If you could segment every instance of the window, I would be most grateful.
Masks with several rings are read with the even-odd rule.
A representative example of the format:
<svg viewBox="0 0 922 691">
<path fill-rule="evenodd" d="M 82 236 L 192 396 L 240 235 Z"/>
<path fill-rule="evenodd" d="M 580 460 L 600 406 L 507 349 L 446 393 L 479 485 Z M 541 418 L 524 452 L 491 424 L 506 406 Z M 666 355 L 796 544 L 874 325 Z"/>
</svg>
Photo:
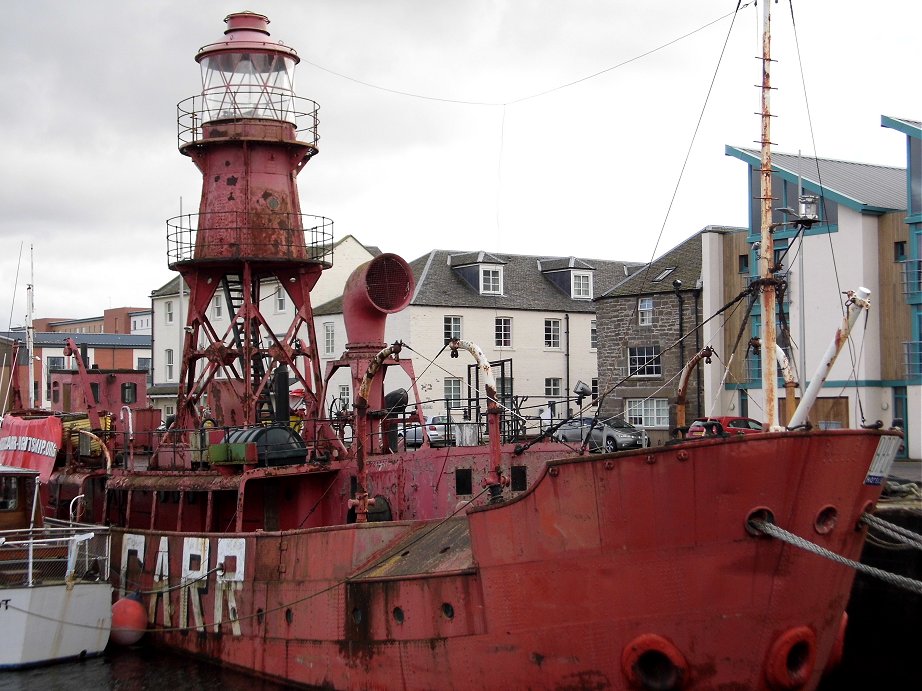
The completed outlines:
<svg viewBox="0 0 922 691">
<path fill-rule="evenodd" d="M 544 347 L 547 349 L 560 349 L 560 319 L 544 319 L 544 329 L 545 333 L 544 340 Z"/>
<path fill-rule="evenodd" d="M 513 378 L 509 377 L 500 377 L 496 379 L 497 389 L 497 396 L 501 404 L 508 406 L 511 402 L 513 394 Z"/>
<path fill-rule="evenodd" d="M 351 405 L 351 393 L 349 385 L 340 385 L 338 398 L 343 408 L 346 409 Z"/>
<path fill-rule="evenodd" d="M 174 320 L 173 301 L 169 300 L 171 301 L 166 301 L 164 306 L 165 312 L 165 322 L 168 324 L 172 324 Z"/>
<path fill-rule="evenodd" d="M 174 414 L 174 410 L 173 406 L 168 405 L 164 407 L 164 412 L 166 416 L 169 416 Z"/>
<path fill-rule="evenodd" d="M 461 316 L 444 316 L 444 340 L 447 345 L 452 339 L 461 339 Z"/>
<path fill-rule="evenodd" d="M 174 377 L 174 351 L 171 349 L 165 349 L 166 380 L 171 381 Z"/>
<path fill-rule="evenodd" d="M 906 252 L 906 241 L 898 241 L 894 243 L 894 262 L 902 262 L 907 259 Z"/>
<path fill-rule="evenodd" d="M 213 301 L 212 314 L 214 319 L 221 319 L 223 315 L 223 303 L 220 295 L 216 295 Z"/>
<path fill-rule="evenodd" d="M 638 325 L 643 326 L 648 326 L 653 324 L 653 297 L 642 297 L 638 299 Z"/>
<path fill-rule="evenodd" d="M 631 424 L 643 427 L 661 427 L 665 428 L 669 426 L 668 399 L 662 398 L 654 399 L 625 399 L 627 421 Z"/>
<path fill-rule="evenodd" d="M 738 272 L 741 274 L 748 274 L 750 270 L 750 266 L 749 261 L 750 258 L 748 253 L 746 254 L 740 254 L 738 257 Z"/>
<path fill-rule="evenodd" d="M 511 325 L 512 319 L 507 317 L 497 317 L 495 320 L 495 347 L 500 348 L 507 348 L 511 347 Z"/>
<path fill-rule="evenodd" d="M 651 282 L 658 282 L 664 279 L 674 271 L 676 267 L 668 267 L 663 270 L 654 278 L 653 278 Z"/>
<path fill-rule="evenodd" d="M 776 238 L 773 243 L 774 257 L 774 264 L 773 271 L 778 272 L 783 270 L 783 261 L 789 248 L 789 240 L 784 238 Z"/>
<path fill-rule="evenodd" d="M 561 378 L 545 378 L 544 382 L 545 390 L 545 396 L 552 397 L 561 397 Z"/>
<path fill-rule="evenodd" d="M 137 402 L 137 384 L 133 382 L 123 382 L 120 387 L 121 391 L 121 402 L 124 404 L 131 404 Z"/>
<path fill-rule="evenodd" d="M 18 509 L 19 499 L 18 477 L 2 477 L 0 480 L 0 511 L 12 511 Z"/>
<path fill-rule="evenodd" d="M 461 407 L 461 400 L 462 380 L 459 378 L 446 378 L 444 382 L 444 396 L 446 400 L 446 405 L 447 409 L 456 409 Z"/>
<path fill-rule="evenodd" d="M 571 295 L 573 299 L 591 299 L 593 296 L 592 274 L 587 272 L 572 272 L 571 287 Z"/>
<path fill-rule="evenodd" d="M 502 267 L 482 267 L 480 269 L 480 294 L 502 295 Z"/>
<path fill-rule="evenodd" d="M 287 294 L 281 285 L 279 285 L 275 293 L 275 309 L 276 313 L 283 313 L 286 309 Z"/>
<path fill-rule="evenodd" d="M 597 350 L 597 320 L 590 320 L 590 350 Z"/>
<path fill-rule="evenodd" d="M 47 366 L 48 371 L 64 369 L 64 356 L 50 356 L 46 358 Z"/>
<path fill-rule="evenodd" d="M 152 377 L 151 358 L 145 357 L 139 357 L 137 361 L 137 365 L 136 369 L 147 372 L 147 383 L 149 386 L 152 385 Z"/>
<path fill-rule="evenodd" d="M 634 376 L 649 377 L 662 375 L 661 358 L 660 359 L 659 346 L 652 346 L 629 347 L 629 375 Z"/>
<path fill-rule="evenodd" d="M 334 325 L 331 321 L 324 323 L 324 351 L 325 355 L 333 355 L 335 351 L 335 332 Z"/>
<path fill-rule="evenodd" d="M 592 405 L 597 405 L 599 396 L 599 380 L 597 377 L 591 379 L 591 386 L 592 394 L 591 392 L 592 400 Z"/>
</svg>

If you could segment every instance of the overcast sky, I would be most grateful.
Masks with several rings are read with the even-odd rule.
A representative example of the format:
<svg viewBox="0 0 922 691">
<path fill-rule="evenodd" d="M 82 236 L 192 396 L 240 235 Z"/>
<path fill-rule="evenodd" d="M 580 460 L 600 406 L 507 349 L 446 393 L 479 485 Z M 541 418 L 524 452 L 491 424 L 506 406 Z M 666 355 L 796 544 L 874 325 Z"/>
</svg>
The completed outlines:
<svg viewBox="0 0 922 691">
<path fill-rule="evenodd" d="M 753 147 L 758 135 L 761 7 L 741 7 L 731 28 L 736 0 L 566 0 L 465 0 L 249 0 L 244 4 L 213 0 L 80 0 L 6 0 L 1 75 L 6 96 L 0 100 L 0 145 L 3 179 L 0 189 L 0 328 L 25 322 L 30 245 L 34 247 L 35 316 L 87 317 L 116 306 L 149 306 L 149 293 L 173 277 L 166 264 L 165 218 L 198 210 L 200 176 L 191 161 L 176 151 L 176 103 L 200 91 L 197 48 L 222 38 L 226 14 L 245 9 L 268 15 L 272 37 L 294 47 L 302 58 L 295 78 L 298 95 L 320 103 L 320 152 L 298 177 L 303 212 L 331 217 L 337 239 L 348 235 L 411 260 L 435 248 L 647 261 L 709 224 L 746 225 L 746 165 L 724 154 L 725 144 Z M 919 45 L 922 5 L 918 0 L 800 0 L 791 6 L 786 0 L 774 6 L 773 139 L 779 151 L 904 167 L 906 137 L 880 127 L 880 115 L 922 119 Z"/>
</svg>

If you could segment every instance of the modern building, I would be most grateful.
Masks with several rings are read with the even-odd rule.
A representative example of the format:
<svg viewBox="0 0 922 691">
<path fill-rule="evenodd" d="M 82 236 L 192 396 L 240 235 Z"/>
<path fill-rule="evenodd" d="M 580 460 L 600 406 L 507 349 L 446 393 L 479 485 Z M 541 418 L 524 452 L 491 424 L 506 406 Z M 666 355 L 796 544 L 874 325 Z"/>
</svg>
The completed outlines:
<svg viewBox="0 0 922 691">
<path fill-rule="evenodd" d="M 0 339 L 20 342 L 15 374 L 25 407 L 29 405 L 29 383 L 31 379 L 35 407 L 52 408 L 53 398 L 51 372 L 58 370 L 76 370 L 75 355 L 64 355 L 65 343 L 68 338 L 72 339 L 77 347 L 86 353 L 86 367 L 104 370 L 134 370 L 149 371 L 151 366 L 150 337 L 141 335 L 97 333 L 39 332 L 34 334 L 33 357 L 30 368 L 29 355 L 25 347 L 26 339 L 25 330 L 0 333 Z"/>
<path fill-rule="evenodd" d="M 149 308 L 131 307 L 106 308 L 101 316 L 76 319 L 56 318 L 39 318 L 33 319 L 32 325 L 35 332 L 64 333 L 96 333 L 119 334 L 141 333 L 135 330 L 140 315 L 145 312 L 150 313 Z"/>
<path fill-rule="evenodd" d="M 810 159 L 779 153 L 773 154 L 773 187 L 775 199 L 774 263 L 786 286 L 779 323 L 780 344 L 788 347 L 800 386 L 806 388 L 841 323 L 846 292 L 864 286 L 871 291 L 872 309 L 854 330 L 849 344 L 843 349 L 811 413 L 810 423 L 824 427 L 853 427 L 880 421 L 888 426 L 897 418 L 902 420 L 906 431 L 905 453 L 914 458 L 922 457 L 922 377 L 919 354 L 920 305 L 919 268 L 921 205 L 908 207 L 907 196 L 920 195 L 919 123 L 884 118 L 884 124 L 907 133 L 910 164 L 908 169 L 824 159 Z M 759 253 L 759 151 L 727 146 L 726 153 L 749 166 L 750 201 L 750 230 L 706 229 L 702 234 L 703 315 L 712 315 L 757 277 Z M 705 398 L 719 413 L 764 417 L 759 356 L 748 349 L 746 337 L 734 348 L 745 310 L 737 311 L 703 325 L 703 341 L 715 345 L 724 363 L 733 358 L 729 371 L 715 365 L 704 369 Z M 796 227 L 783 209 L 799 210 L 800 195 L 815 195 L 819 202 L 819 220 L 806 228 Z M 756 301 L 745 334 L 757 337 L 762 315 Z M 786 417 L 779 401 L 778 419 L 783 423 Z"/>
</svg>

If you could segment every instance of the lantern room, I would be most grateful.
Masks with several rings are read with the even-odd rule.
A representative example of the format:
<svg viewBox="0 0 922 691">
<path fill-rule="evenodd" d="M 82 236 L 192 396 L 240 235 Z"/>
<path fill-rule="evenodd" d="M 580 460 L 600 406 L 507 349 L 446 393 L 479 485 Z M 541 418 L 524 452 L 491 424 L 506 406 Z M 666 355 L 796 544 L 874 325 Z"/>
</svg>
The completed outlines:
<svg viewBox="0 0 922 691">
<path fill-rule="evenodd" d="M 269 21 L 265 16 L 250 12 L 233 13 L 226 18 L 225 40 L 202 47 L 195 58 L 201 67 L 204 123 L 243 118 L 265 119 L 295 123 L 295 110 L 294 71 L 299 59 L 294 49 L 270 40 L 267 28 Z"/>
</svg>

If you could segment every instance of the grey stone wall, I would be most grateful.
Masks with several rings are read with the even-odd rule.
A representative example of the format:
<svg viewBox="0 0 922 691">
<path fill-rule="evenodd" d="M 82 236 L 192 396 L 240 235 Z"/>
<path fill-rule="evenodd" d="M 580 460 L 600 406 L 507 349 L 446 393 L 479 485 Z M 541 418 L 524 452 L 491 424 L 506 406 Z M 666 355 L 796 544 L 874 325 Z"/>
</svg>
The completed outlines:
<svg viewBox="0 0 922 691">
<path fill-rule="evenodd" d="M 639 326 L 637 310 L 638 297 L 616 297 L 598 301 L 597 309 L 599 390 L 604 393 L 615 387 L 602 402 L 600 416 L 607 417 L 624 412 L 624 398 L 667 398 L 669 402 L 669 428 L 674 428 L 676 424 L 675 403 L 679 373 L 684 365 L 703 345 L 699 338 L 697 348 L 694 330 L 696 324 L 694 290 L 681 291 L 683 303 L 682 315 L 683 329 L 688 336 L 683 346 L 675 345 L 679 338 L 679 301 L 674 291 L 644 295 L 653 298 L 653 323 L 647 326 Z M 632 377 L 625 380 L 629 370 L 629 347 L 659 345 L 663 374 L 658 377 Z M 686 424 L 700 415 L 698 403 L 698 378 L 694 373 L 690 380 L 687 393 Z M 651 432 L 651 439 L 660 443 L 669 438 L 669 430 Z M 707 404 L 702 400 L 702 409 Z M 700 321 L 700 299 L 698 311 Z"/>
</svg>

